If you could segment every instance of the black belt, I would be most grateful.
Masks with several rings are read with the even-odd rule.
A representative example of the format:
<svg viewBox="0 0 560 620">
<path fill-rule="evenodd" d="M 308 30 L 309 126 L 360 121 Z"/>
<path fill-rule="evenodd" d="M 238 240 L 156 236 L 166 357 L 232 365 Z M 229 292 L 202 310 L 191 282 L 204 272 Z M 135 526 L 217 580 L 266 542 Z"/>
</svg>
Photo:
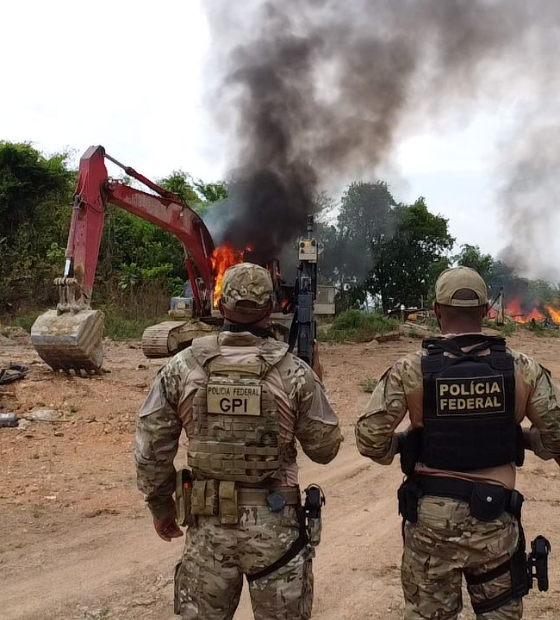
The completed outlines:
<svg viewBox="0 0 560 620">
<path fill-rule="evenodd" d="M 523 501 L 523 496 L 517 491 L 512 491 L 498 484 L 491 484 L 479 482 L 472 482 L 469 480 L 462 480 L 458 478 L 448 478 L 441 476 L 426 476 L 416 475 L 414 480 L 418 486 L 422 489 L 423 495 L 434 495 L 437 497 L 449 497 L 453 499 L 458 499 L 466 502 L 470 502 L 476 488 L 485 488 L 498 489 L 504 493 L 506 501 L 505 510 L 510 513 L 519 518 Z"/>
</svg>

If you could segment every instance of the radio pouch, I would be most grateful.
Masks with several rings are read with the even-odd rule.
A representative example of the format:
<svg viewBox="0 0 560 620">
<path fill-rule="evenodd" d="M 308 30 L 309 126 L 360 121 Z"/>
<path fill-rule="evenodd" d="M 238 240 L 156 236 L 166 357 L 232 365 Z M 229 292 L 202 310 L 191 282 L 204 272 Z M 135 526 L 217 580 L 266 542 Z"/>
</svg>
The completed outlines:
<svg viewBox="0 0 560 620">
<path fill-rule="evenodd" d="M 214 516 L 218 515 L 218 486 L 219 482 L 215 480 L 196 480 L 193 484 L 191 509 L 194 516 Z"/>
</svg>

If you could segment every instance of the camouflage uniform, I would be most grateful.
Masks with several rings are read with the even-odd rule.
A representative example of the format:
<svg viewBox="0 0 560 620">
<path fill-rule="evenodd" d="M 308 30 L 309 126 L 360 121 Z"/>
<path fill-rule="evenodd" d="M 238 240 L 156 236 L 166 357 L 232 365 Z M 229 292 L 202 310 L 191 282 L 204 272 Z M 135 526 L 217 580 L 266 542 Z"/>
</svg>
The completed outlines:
<svg viewBox="0 0 560 620">
<path fill-rule="evenodd" d="M 178 354 L 160 372 L 140 412 L 137 431 L 135 454 L 139 489 L 143 492 L 152 514 L 158 518 L 174 515 L 173 493 L 176 473 L 173 463 L 182 429 L 191 441 L 195 435 L 196 397 L 208 382 L 207 370 L 198 363 L 206 350 L 215 352 L 217 344 L 223 364 L 253 364 L 264 356 L 273 364 L 263 378 L 263 385 L 274 397 L 279 430 L 280 468 L 264 487 L 284 491 L 297 488 L 298 480 L 295 440 L 299 440 L 304 451 L 314 462 L 327 463 L 336 456 L 342 439 L 336 415 L 329 404 L 319 380 L 308 365 L 286 351 L 285 345 L 247 332 L 225 332 L 202 339 L 196 346 L 196 358 L 192 347 Z M 188 530 L 183 558 L 176 571 L 176 610 L 185 619 L 219 620 L 232 618 L 238 604 L 244 575 L 249 575 L 271 565 L 283 555 L 298 537 L 299 527 L 295 506 L 289 505 L 274 513 L 267 506 L 239 504 L 236 524 L 224 525 L 217 516 L 197 516 Z M 255 618 L 263 620 L 277 618 L 298 620 L 310 617 L 313 593 L 312 550 L 307 546 L 285 565 L 267 576 L 250 582 L 250 592 Z M 235 287 L 229 286 L 225 277 L 223 303 L 235 305 L 238 300 L 270 298 L 269 283 L 262 281 L 262 273 L 242 267 Z"/>
<path fill-rule="evenodd" d="M 455 619 L 462 609 L 461 586 L 463 573 L 474 575 L 483 574 L 504 563 L 516 550 L 518 539 L 517 523 L 507 512 L 494 522 L 482 522 L 471 516 L 467 503 L 455 499 L 426 496 L 419 501 L 418 523 L 405 526 L 405 545 L 402 567 L 402 580 L 406 604 L 405 619 Z M 404 357 L 384 373 L 356 427 L 356 439 L 360 453 L 381 464 L 391 464 L 397 450 L 395 431 L 408 412 L 412 428 L 422 427 L 423 379 L 420 361 L 425 352 L 421 350 Z M 560 465 L 560 398 L 548 371 L 531 358 L 521 353 L 509 350 L 514 359 L 516 384 L 516 417 L 519 423 L 526 416 L 532 422 L 531 447 L 537 454 L 552 455 Z M 461 473 L 430 469 L 418 463 L 415 470 L 425 475 L 442 475 L 502 485 L 513 489 L 515 484 L 515 464 L 511 464 L 475 472 Z M 506 574 L 484 585 L 469 586 L 469 594 L 473 603 L 492 598 L 508 590 L 511 585 L 510 575 Z M 522 601 L 514 601 L 495 611 L 476 617 L 496 620 L 514 620 L 522 617 Z"/>
</svg>

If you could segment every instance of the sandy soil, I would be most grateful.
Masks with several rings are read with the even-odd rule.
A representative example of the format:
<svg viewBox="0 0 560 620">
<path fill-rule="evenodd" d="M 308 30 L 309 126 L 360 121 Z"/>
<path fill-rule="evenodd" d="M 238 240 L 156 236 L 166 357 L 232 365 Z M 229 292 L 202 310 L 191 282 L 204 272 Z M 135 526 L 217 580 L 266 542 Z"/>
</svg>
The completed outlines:
<svg viewBox="0 0 560 620">
<path fill-rule="evenodd" d="M 22 381 L 0 389 L 0 411 L 24 414 L 38 408 L 52 408 L 60 414 L 59 422 L 31 422 L 24 428 L 0 430 L 0 572 L 2 576 L 0 617 L 9 620 L 95 619 L 145 620 L 173 618 L 171 572 L 181 550 L 181 542 L 166 544 L 158 539 L 152 529 L 150 518 L 135 487 L 132 453 L 135 416 L 161 362 L 145 360 L 137 344 L 106 344 L 107 374 L 89 379 L 56 376 L 39 360 L 24 335 L 16 333 L 9 338 L 0 337 L 0 367 L 10 360 L 29 364 L 32 372 Z M 402 596 L 399 579 L 401 543 L 395 493 L 401 477 L 397 466 L 383 468 L 360 457 L 353 442 L 353 425 L 368 398 L 359 385 L 365 379 L 378 376 L 392 361 L 417 347 L 420 341 L 403 339 L 396 343 L 324 346 L 321 351 L 329 394 L 340 417 L 347 439 L 337 459 L 328 466 L 318 466 L 302 457 L 302 483 L 318 482 L 327 492 L 323 540 L 316 559 L 316 591 L 314 617 L 325 620 L 354 619 L 394 619 L 402 617 Z M 519 487 L 526 497 L 525 520 L 528 536 L 544 533 L 552 542 L 551 589 L 547 594 L 533 594 L 526 599 L 526 619 L 560 619 L 560 536 L 558 515 L 560 502 L 559 470 L 554 463 L 542 463 L 531 457 L 520 475 Z M 526 333 L 511 340 L 512 346 L 533 354 L 560 377 L 560 338 L 536 338 Z M 235 619 L 246 620 L 252 617 L 246 595 Z M 474 617 L 466 610 L 462 618 Z"/>
</svg>

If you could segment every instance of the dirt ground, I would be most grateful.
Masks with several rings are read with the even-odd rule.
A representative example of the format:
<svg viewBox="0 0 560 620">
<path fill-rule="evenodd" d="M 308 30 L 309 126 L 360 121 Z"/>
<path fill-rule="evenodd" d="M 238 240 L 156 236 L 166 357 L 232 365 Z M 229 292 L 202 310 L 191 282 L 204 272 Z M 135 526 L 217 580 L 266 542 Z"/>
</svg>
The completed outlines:
<svg viewBox="0 0 560 620">
<path fill-rule="evenodd" d="M 102 620 L 161 620 L 173 618 L 171 571 L 181 552 L 181 542 L 163 543 L 153 532 L 150 518 L 135 487 L 132 450 L 136 414 L 162 361 L 145 359 L 138 344 L 106 344 L 106 374 L 89 379 L 56 376 L 39 360 L 24 334 L 13 333 L 9 338 L 0 336 L 0 368 L 10 361 L 26 363 L 32 369 L 26 379 L 0 389 L 0 411 L 24 415 L 39 408 L 53 409 L 60 415 L 57 422 L 30 422 L 22 429 L 0 429 L 0 559 L 1 589 L 0 617 L 7 620 Z M 419 346 L 419 340 L 404 339 L 396 343 L 322 346 L 326 387 L 343 424 L 346 440 L 336 461 L 323 467 L 301 458 L 302 485 L 315 481 L 327 491 L 323 538 L 315 564 L 315 619 L 401 619 L 403 607 L 399 576 L 401 548 L 400 524 L 396 509 L 396 490 L 401 478 L 397 465 L 383 468 L 359 456 L 353 440 L 353 425 L 369 397 L 359 385 L 365 379 L 378 376 L 392 361 Z M 550 569 L 551 590 L 546 594 L 532 593 L 526 600 L 526 619 L 560 619 L 560 538 L 559 523 L 560 487 L 558 466 L 530 457 L 518 480 L 526 499 L 524 514 L 527 534 L 531 538 L 541 532 L 551 540 L 553 552 Z M 535 356 L 560 377 L 560 338 L 535 337 L 527 333 L 511 338 L 511 345 Z M 247 620 L 252 617 L 245 592 L 236 620 Z M 466 610 L 461 618 L 474 617 Z"/>
</svg>

